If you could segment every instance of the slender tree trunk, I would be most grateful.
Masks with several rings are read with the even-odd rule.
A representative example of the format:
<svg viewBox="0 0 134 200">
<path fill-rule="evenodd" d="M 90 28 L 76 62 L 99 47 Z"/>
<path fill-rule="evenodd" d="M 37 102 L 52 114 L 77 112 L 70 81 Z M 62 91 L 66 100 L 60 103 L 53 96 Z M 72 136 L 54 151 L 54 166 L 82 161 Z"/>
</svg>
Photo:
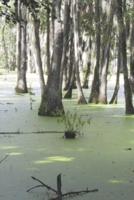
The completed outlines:
<svg viewBox="0 0 134 200">
<path fill-rule="evenodd" d="M 64 24 L 63 39 L 63 50 L 61 64 L 61 69 L 60 76 L 61 84 L 60 82 L 61 89 L 62 91 L 62 86 L 63 72 L 66 67 L 67 63 L 67 54 L 69 47 L 69 42 L 70 26 L 70 11 L 71 1 L 69 0 L 65 0 L 64 5 Z"/>
<path fill-rule="evenodd" d="M 91 89 L 91 91 L 89 99 L 89 103 L 98 103 L 99 91 L 100 79 L 99 81 L 100 76 L 99 78 L 100 64 L 100 55 L 101 39 L 101 34 L 100 17 L 100 0 L 95 0 L 95 16 L 96 32 L 96 65 L 94 71 L 94 75 L 92 84 Z"/>
<path fill-rule="evenodd" d="M 27 65 L 27 9 L 25 5 L 19 0 L 17 2 L 18 20 L 18 30 L 17 47 L 17 71 L 17 84 L 15 89 L 17 93 L 26 93 L 28 92 L 27 87 L 26 77 Z"/>
<path fill-rule="evenodd" d="M 36 59 L 37 64 L 38 68 L 39 75 L 40 79 L 41 95 L 43 95 L 45 86 L 44 75 L 43 69 L 42 66 L 41 52 L 40 43 L 39 31 L 40 27 L 40 21 L 35 17 L 37 16 L 33 16 L 34 27 L 35 43 Z"/>
<path fill-rule="evenodd" d="M 84 95 L 81 84 L 80 75 L 79 69 L 80 59 L 80 54 L 79 33 L 79 10 L 78 5 L 79 1 L 77 0 L 73 0 L 72 3 L 73 1 L 72 7 L 73 5 L 73 18 L 74 34 L 74 56 L 75 54 L 74 63 L 76 71 L 76 81 L 78 93 L 78 103 L 81 104 L 85 104 L 87 103 L 85 98 Z"/>
<path fill-rule="evenodd" d="M 64 98 L 71 98 L 72 96 L 72 90 L 74 85 L 75 77 L 75 73 L 74 58 L 74 43 L 73 34 L 72 32 L 71 38 L 69 52 L 70 52 L 69 55 L 69 64 L 68 62 L 69 70 L 69 74 L 67 88 L 66 88 L 67 90 L 64 96 Z"/>
<path fill-rule="evenodd" d="M 99 103 L 107 104 L 107 77 L 109 62 L 110 51 L 111 43 L 112 30 L 113 24 L 113 18 L 115 10 L 115 5 L 113 0 L 111 0 L 110 11 L 107 22 L 106 22 L 107 24 L 103 26 L 106 26 L 105 31 L 103 34 L 103 45 L 102 50 L 101 67 L 100 83 L 99 94 Z"/>
<path fill-rule="evenodd" d="M 108 47 L 107 45 L 107 50 L 105 51 L 108 51 L 103 54 L 107 53 L 105 54 L 107 55 L 105 55 L 107 59 L 106 59 L 105 63 L 106 61 L 105 65 L 103 65 L 100 78 L 100 84 L 99 93 L 98 102 L 103 104 L 107 104 L 107 76 L 108 72 L 109 60 L 110 54 L 109 56 L 110 52 L 110 43 Z"/>
<path fill-rule="evenodd" d="M 69 62 L 68 57 L 66 54 L 65 59 L 64 64 L 65 62 L 64 66 L 63 75 L 62 80 L 63 78 L 62 83 L 63 86 L 64 84 L 64 89 L 62 86 L 63 90 L 67 90 L 70 79 L 71 72 L 71 68 L 69 68 Z"/>
<path fill-rule="evenodd" d="M 89 62 L 87 65 L 87 69 L 86 69 L 84 78 L 83 85 L 82 87 L 86 89 L 88 89 L 88 84 L 89 80 L 88 82 L 90 71 L 90 67 L 91 63 Z"/>
<path fill-rule="evenodd" d="M 83 69 L 84 75 L 83 84 L 83 88 L 88 88 L 89 86 L 89 76 L 92 69 L 92 60 L 93 44 L 93 35 L 92 30 L 94 29 L 93 26 L 94 22 L 93 24 L 94 14 L 94 1 L 85 1 L 85 3 L 84 8 L 81 8 L 84 15 L 85 11 L 88 15 L 90 20 L 89 24 L 90 23 L 89 31 L 89 35 L 88 37 L 84 29 L 83 33 L 84 31 L 83 37 L 84 35 L 83 39 L 84 43 L 83 48 L 85 52 L 83 52 Z M 85 37 L 86 39 L 86 40 L 84 39 Z"/>
<path fill-rule="evenodd" d="M 72 67 L 72 71 L 69 84 L 66 92 L 64 96 L 64 98 L 68 99 L 72 98 L 72 92 L 75 79 L 75 69 L 74 65 L 70 66 Z"/>
<path fill-rule="evenodd" d="M 47 58 L 47 72 L 49 75 L 50 65 L 50 57 L 51 59 L 50 52 L 50 11 L 49 4 L 49 0 L 47 0 L 47 7 L 48 5 L 47 12 L 47 36 L 46 41 L 47 39 L 46 43 L 47 42 L 46 46 Z"/>
<path fill-rule="evenodd" d="M 122 9 L 122 0 L 118 0 L 116 4 L 117 6 L 117 14 L 119 29 L 119 33 L 121 36 L 121 47 L 120 51 L 121 51 L 123 67 L 124 81 L 124 85 L 125 101 L 125 108 L 126 114 L 134 114 L 134 110 L 132 100 L 132 94 L 130 85 L 128 77 L 127 59 L 126 48 L 126 31 L 124 21 Z"/>
<path fill-rule="evenodd" d="M 131 23 L 131 27 L 130 40 L 130 83 L 132 92 L 134 93 L 134 19 L 132 15 Z M 133 10 L 134 8 L 134 0 L 133 1 Z"/>
<path fill-rule="evenodd" d="M 5 58 L 5 68 L 8 72 L 9 70 L 9 64 L 8 51 L 5 39 L 5 24 L 2 29 L 2 39 L 4 52 Z"/>
<path fill-rule="evenodd" d="M 53 18 L 54 22 L 54 46 L 52 58 L 52 62 L 50 70 L 48 76 L 47 84 L 44 90 L 44 91 L 43 95 L 41 99 L 41 103 L 38 114 L 41 115 L 52 116 L 59 115 L 63 114 L 64 111 L 62 101 L 61 94 L 60 79 L 61 61 L 62 57 L 63 41 L 63 33 L 61 21 L 60 16 L 60 7 L 61 1 L 57 0 L 55 0 L 53 3 L 53 11 L 52 15 L 56 17 Z"/>
<path fill-rule="evenodd" d="M 134 21 L 132 24 L 131 36 L 130 43 L 130 74 L 133 79 L 134 79 Z"/>
<path fill-rule="evenodd" d="M 86 54 L 86 60 L 85 58 L 86 62 L 85 65 L 86 63 L 86 69 L 84 69 L 85 74 L 84 75 L 83 88 L 88 88 L 89 78 L 90 71 L 91 65 L 91 59 L 92 45 L 92 40 L 90 35 L 90 37 L 88 47 L 86 47 L 87 51 L 85 52 Z"/>
<path fill-rule="evenodd" d="M 122 61 L 121 60 L 121 54 L 119 44 L 120 46 L 120 37 L 119 35 L 118 49 L 118 62 L 117 66 L 116 81 L 114 90 L 113 95 L 109 103 L 109 104 L 113 104 L 113 103 L 117 104 L 117 98 L 119 89 L 120 75 L 120 70 Z"/>
</svg>

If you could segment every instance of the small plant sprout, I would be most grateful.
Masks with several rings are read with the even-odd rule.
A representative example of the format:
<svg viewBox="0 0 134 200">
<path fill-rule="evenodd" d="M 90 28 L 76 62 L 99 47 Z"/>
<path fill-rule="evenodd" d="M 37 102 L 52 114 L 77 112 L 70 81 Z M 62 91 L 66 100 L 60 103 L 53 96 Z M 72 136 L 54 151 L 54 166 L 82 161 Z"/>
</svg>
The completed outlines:
<svg viewBox="0 0 134 200">
<path fill-rule="evenodd" d="M 68 111 L 57 121 L 59 122 L 63 122 L 65 127 L 65 138 L 75 138 L 76 134 L 77 135 L 83 134 L 82 130 L 84 126 L 84 125 L 88 124 L 86 125 L 90 125 L 90 123 L 91 119 L 87 118 L 89 119 L 82 119 L 84 118 L 80 115 L 76 113 L 78 112 L 72 113 L 69 111 Z"/>
</svg>

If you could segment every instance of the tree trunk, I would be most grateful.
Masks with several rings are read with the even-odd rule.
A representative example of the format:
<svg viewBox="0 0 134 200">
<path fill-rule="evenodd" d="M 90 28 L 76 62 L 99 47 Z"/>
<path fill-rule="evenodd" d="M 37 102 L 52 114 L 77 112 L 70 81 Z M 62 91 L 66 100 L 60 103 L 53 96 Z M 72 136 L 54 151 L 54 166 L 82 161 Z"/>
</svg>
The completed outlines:
<svg viewBox="0 0 134 200">
<path fill-rule="evenodd" d="M 2 39 L 4 52 L 5 60 L 5 68 L 8 72 L 9 70 L 9 62 L 8 55 L 8 51 L 5 39 L 5 24 L 2 29 Z"/>
<path fill-rule="evenodd" d="M 61 1 L 55 0 L 53 3 L 53 16 L 56 16 L 53 18 L 54 22 L 54 46 L 52 58 L 52 62 L 50 70 L 48 76 L 47 84 L 44 90 L 44 91 L 43 95 L 41 99 L 41 103 L 38 114 L 40 115 L 53 116 L 57 116 L 63 114 L 64 111 L 62 101 L 61 94 L 60 79 L 61 61 L 62 57 L 63 41 L 63 33 L 60 16 L 60 7 Z"/>
<path fill-rule="evenodd" d="M 107 18 L 106 25 L 103 25 L 107 27 L 105 29 L 104 27 L 103 39 L 102 55 L 101 62 L 101 68 L 100 83 L 99 92 L 99 96 L 98 100 L 100 102 L 98 103 L 107 104 L 107 77 L 109 62 L 110 51 L 111 43 L 111 39 L 113 23 L 113 18 L 115 10 L 115 5 L 113 0 L 111 0 L 110 11 L 109 16 L 107 16 L 108 20 Z"/>
<path fill-rule="evenodd" d="M 73 19 L 74 35 L 74 56 L 75 54 L 74 63 L 76 71 L 76 81 L 78 93 L 78 104 L 85 104 L 87 103 L 85 98 L 84 95 L 81 84 L 80 75 L 79 69 L 80 59 L 80 54 L 79 33 L 79 15 L 78 0 L 73 0 L 72 3 L 73 1 L 72 7 L 73 5 Z"/>
<path fill-rule="evenodd" d="M 50 56 L 51 58 L 50 53 L 50 11 L 49 4 L 49 0 L 47 0 L 47 7 L 48 5 L 47 12 L 47 22 L 46 20 L 47 26 L 47 32 L 46 43 L 47 41 L 46 45 L 47 59 L 47 74 L 49 74 L 50 66 Z"/>
<path fill-rule="evenodd" d="M 130 83 L 132 92 L 134 93 L 134 19 L 132 15 L 131 23 L 131 27 L 130 42 Z M 134 8 L 134 0 L 133 1 L 133 10 Z"/>
<path fill-rule="evenodd" d="M 100 37 L 101 33 L 100 20 L 100 0 L 95 0 L 95 16 L 96 32 L 96 65 L 94 71 L 94 76 L 91 88 L 91 91 L 89 99 L 89 103 L 98 103 L 99 91 L 100 79 L 99 81 L 100 76 L 99 78 L 100 62 L 100 53 L 101 39 L 101 35 Z"/>
<path fill-rule="evenodd" d="M 69 74 L 68 81 L 66 89 L 67 90 L 64 96 L 64 98 L 72 98 L 72 90 L 74 85 L 75 79 L 75 73 L 74 58 L 74 43 L 73 34 L 72 32 L 71 38 L 69 50 L 69 64 L 68 62 L 69 70 Z"/>
<path fill-rule="evenodd" d="M 122 56 L 123 69 L 124 79 L 124 85 L 125 101 L 125 108 L 126 114 L 134 114 L 134 110 L 132 100 L 132 94 L 130 85 L 128 77 L 127 59 L 126 48 L 126 31 L 124 21 L 122 9 L 122 0 L 118 0 L 116 4 L 117 6 L 117 14 L 119 29 L 119 33 L 121 37 L 121 42 L 120 47 L 121 47 L 120 51 Z"/>
<path fill-rule="evenodd" d="M 44 75 L 42 65 L 41 53 L 40 42 L 39 32 L 40 26 L 40 21 L 35 17 L 37 16 L 33 15 L 34 28 L 35 42 L 36 59 L 36 60 L 38 68 L 39 75 L 40 79 L 41 95 L 43 95 L 45 86 Z"/>
<path fill-rule="evenodd" d="M 70 9 L 71 1 L 69 0 L 65 0 L 64 5 L 64 24 L 63 39 L 63 50 L 61 64 L 61 71 L 60 76 L 61 84 L 60 82 L 61 89 L 62 91 L 62 87 L 63 71 L 65 70 L 67 63 L 67 54 L 69 47 L 69 42 L 70 26 Z"/>
<path fill-rule="evenodd" d="M 109 63 L 110 49 L 110 43 L 109 46 L 105 47 L 106 48 L 105 51 L 104 56 L 106 56 L 105 59 L 105 64 L 103 65 L 100 77 L 100 81 L 99 92 L 98 102 L 103 104 L 107 104 L 107 76 Z"/>
<path fill-rule="evenodd" d="M 120 46 L 120 35 L 119 37 L 118 52 L 118 58 L 117 71 L 116 78 L 116 82 L 114 90 L 113 95 L 109 103 L 109 104 L 113 104 L 113 103 L 117 104 L 117 97 L 119 89 L 120 75 L 120 70 L 122 61 L 121 60 L 121 54 L 119 44 Z"/>
<path fill-rule="evenodd" d="M 18 28 L 17 47 L 17 71 L 17 84 L 15 89 L 17 93 L 26 93 L 28 92 L 27 87 L 26 77 L 27 65 L 27 9 L 25 5 L 19 0 L 17 1 L 18 19 Z"/>
<path fill-rule="evenodd" d="M 75 69 L 74 65 L 71 65 L 72 69 L 72 71 L 69 84 L 66 92 L 64 96 L 64 98 L 68 99 L 72 98 L 72 92 L 75 79 Z"/>
<path fill-rule="evenodd" d="M 92 40 L 91 36 L 90 36 L 88 44 L 88 48 L 86 44 L 85 43 L 86 47 L 86 50 L 85 55 L 86 53 L 86 58 L 83 59 L 84 68 L 86 65 L 86 69 L 84 69 L 84 77 L 83 84 L 83 88 L 87 89 L 88 88 L 89 78 L 90 71 L 91 67 L 91 59 L 92 55 L 91 57 L 92 51 Z"/>
</svg>

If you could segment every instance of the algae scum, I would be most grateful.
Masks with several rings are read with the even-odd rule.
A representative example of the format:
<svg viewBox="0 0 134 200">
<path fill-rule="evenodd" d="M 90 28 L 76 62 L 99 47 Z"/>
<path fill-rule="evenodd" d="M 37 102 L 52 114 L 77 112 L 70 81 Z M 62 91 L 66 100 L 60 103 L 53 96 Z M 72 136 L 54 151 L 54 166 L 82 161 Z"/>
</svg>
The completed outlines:
<svg viewBox="0 0 134 200">
<path fill-rule="evenodd" d="M 32 82 L 33 92 L 36 94 L 32 96 L 33 101 L 32 106 L 32 111 L 30 108 L 30 99 L 29 94 L 25 95 L 15 95 L 14 90 L 15 78 L 11 75 L 1 76 L 0 89 L 0 132 L 5 134 L 0 134 L 0 161 L 7 155 L 9 156 L 0 164 L 0 200 L 42 200 L 51 198 L 53 195 L 43 188 L 38 188 L 28 193 L 26 192 L 28 188 L 37 184 L 31 179 L 31 176 L 35 176 L 56 189 L 56 176 L 62 172 L 63 192 L 67 192 L 84 189 L 88 187 L 90 189 L 98 188 L 100 192 L 94 193 L 90 193 L 83 196 L 78 196 L 72 199 L 85 200 L 132 200 L 134 192 L 134 120 L 134 116 L 124 116 L 124 105 L 122 104 L 112 106 L 90 105 L 78 106 L 75 99 L 68 101 L 64 100 L 65 110 L 76 110 L 81 114 L 86 115 L 91 117 L 91 126 L 84 129 L 84 136 L 80 137 L 75 140 L 66 140 L 62 138 L 63 126 L 58 124 L 56 118 L 40 117 L 37 114 L 40 101 L 39 87 L 34 84 L 35 77 L 30 79 L 29 86 Z M 16 132 L 16 134 L 9 134 L 9 132 Z M 41 133 L 42 130 L 46 133 Z M 56 131 L 56 133 L 51 132 Z"/>
</svg>

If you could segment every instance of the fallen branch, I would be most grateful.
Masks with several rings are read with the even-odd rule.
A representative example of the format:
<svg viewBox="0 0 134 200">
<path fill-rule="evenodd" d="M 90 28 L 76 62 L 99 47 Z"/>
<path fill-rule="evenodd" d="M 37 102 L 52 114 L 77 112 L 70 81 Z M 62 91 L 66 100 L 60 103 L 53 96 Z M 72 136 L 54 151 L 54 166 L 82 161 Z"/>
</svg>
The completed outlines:
<svg viewBox="0 0 134 200">
<path fill-rule="evenodd" d="M 96 189 L 91 189 L 93 190 L 85 189 L 87 190 L 76 191 L 72 192 L 74 191 L 63 194 L 63 197 L 67 196 L 71 197 L 69 196 L 73 196 L 82 195 L 88 193 L 98 192 L 100 190 Z"/>
<path fill-rule="evenodd" d="M 88 193 L 98 192 L 99 191 L 98 189 L 94 189 L 90 190 L 88 188 L 85 190 L 75 191 L 64 193 L 62 193 L 61 188 L 62 184 L 61 179 L 61 175 L 60 173 L 57 177 L 57 190 L 56 190 L 50 186 L 46 184 L 40 180 L 34 177 L 30 177 L 34 180 L 40 183 L 40 185 L 34 186 L 27 190 L 27 192 L 28 192 L 36 188 L 40 187 L 44 187 L 48 189 L 49 190 L 54 191 L 52 192 L 56 193 L 57 196 L 53 198 L 50 199 L 53 200 L 62 200 L 63 198 L 68 196 L 69 197 L 73 197 L 78 195 L 82 195 Z"/>
<path fill-rule="evenodd" d="M 31 178 L 36 181 L 42 184 L 33 187 L 27 190 L 27 192 L 28 192 L 35 188 L 40 187 L 41 187 L 41 186 L 42 185 L 43 188 L 44 187 L 48 188 L 47 189 L 52 191 L 56 193 L 57 195 L 57 191 L 53 188 L 50 186 L 46 184 L 42 181 L 32 176 Z"/>
<path fill-rule="evenodd" d="M 100 191 L 97 189 L 92 189 L 94 190 L 85 189 L 87 190 L 76 191 L 72 192 L 74 191 L 66 193 L 61 196 L 65 196 L 63 197 L 73 195 L 78 195 L 86 193 L 91 193 Z"/>
<path fill-rule="evenodd" d="M 20 131 L 10 132 L 2 132 L 4 131 L 0 132 L 0 135 L 7 134 L 15 135 L 18 134 L 42 134 L 55 133 L 64 133 L 64 131 L 41 131 L 27 132 Z"/>
<path fill-rule="evenodd" d="M 82 195 L 88 193 L 98 192 L 100 190 L 96 189 L 91 190 L 85 189 L 87 190 L 75 191 L 74 191 L 62 194 L 62 197 L 68 197 L 66 196 L 70 197 L 73 197 L 78 195 Z M 52 200 L 59 200 L 59 198 L 57 197 L 53 198 L 50 199 Z"/>
<path fill-rule="evenodd" d="M 28 189 L 27 192 L 29 192 L 36 188 L 43 187 L 45 186 L 43 185 L 37 185 L 35 186 L 34 186 Z"/>
</svg>

